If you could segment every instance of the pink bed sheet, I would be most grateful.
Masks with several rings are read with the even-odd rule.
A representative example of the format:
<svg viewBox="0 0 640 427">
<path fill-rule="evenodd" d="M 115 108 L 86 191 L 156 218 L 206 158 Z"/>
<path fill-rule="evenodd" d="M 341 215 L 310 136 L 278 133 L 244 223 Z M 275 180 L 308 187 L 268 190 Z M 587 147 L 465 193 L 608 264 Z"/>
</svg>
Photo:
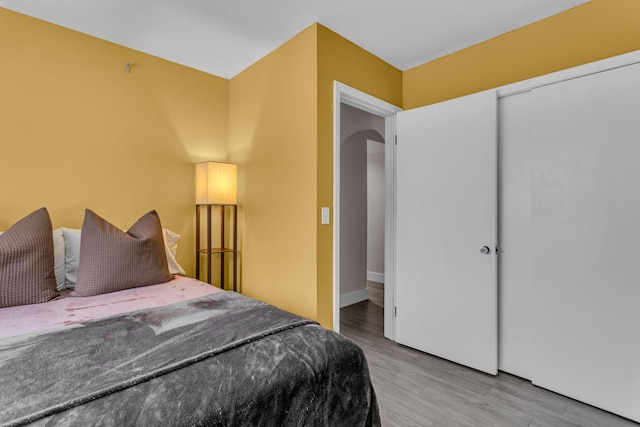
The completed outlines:
<svg viewBox="0 0 640 427">
<path fill-rule="evenodd" d="M 74 325 L 91 320 L 143 309 L 157 307 L 199 297 L 221 291 L 220 289 L 198 280 L 176 275 L 174 280 L 166 283 L 136 288 L 100 295 L 88 297 L 66 297 L 45 303 L 3 308 L 0 308 L 0 338 L 25 334 L 48 329 Z"/>
</svg>

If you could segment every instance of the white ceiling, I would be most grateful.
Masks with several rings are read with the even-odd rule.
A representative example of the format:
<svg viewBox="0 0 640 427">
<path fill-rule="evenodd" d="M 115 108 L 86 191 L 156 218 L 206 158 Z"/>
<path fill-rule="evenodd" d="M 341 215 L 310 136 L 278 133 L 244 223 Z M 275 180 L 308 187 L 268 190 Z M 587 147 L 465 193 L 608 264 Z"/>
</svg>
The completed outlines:
<svg viewBox="0 0 640 427">
<path fill-rule="evenodd" d="M 405 70 L 584 3 L 589 0 L 305 0 L 0 0 L 0 6 L 225 78 L 232 77 L 313 23 L 318 22 L 400 69 Z"/>
</svg>

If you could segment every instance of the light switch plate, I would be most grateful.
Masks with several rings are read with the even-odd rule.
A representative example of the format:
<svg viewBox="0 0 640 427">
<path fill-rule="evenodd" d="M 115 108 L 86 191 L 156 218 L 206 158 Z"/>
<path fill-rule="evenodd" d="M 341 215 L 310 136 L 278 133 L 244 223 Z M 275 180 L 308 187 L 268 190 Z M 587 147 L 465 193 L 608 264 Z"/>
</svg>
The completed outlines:
<svg viewBox="0 0 640 427">
<path fill-rule="evenodd" d="M 321 216 L 322 216 L 321 220 L 321 224 L 330 224 L 330 208 L 328 207 L 322 207 L 321 210 Z"/>
</svg>

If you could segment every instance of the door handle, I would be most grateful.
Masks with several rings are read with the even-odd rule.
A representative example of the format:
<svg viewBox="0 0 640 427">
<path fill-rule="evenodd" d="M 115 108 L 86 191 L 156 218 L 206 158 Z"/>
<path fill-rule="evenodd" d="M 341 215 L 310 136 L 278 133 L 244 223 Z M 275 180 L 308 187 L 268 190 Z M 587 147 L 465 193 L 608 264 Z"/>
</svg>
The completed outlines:
<svg viewBox="0 0 640 427">
<path fill-rule="evenodd" d="M 485 255 L 490 254 L 490 248 L 487 246 L 482 246 L 484 247 L 480 248 L 480 252 Z"/>
</svg>

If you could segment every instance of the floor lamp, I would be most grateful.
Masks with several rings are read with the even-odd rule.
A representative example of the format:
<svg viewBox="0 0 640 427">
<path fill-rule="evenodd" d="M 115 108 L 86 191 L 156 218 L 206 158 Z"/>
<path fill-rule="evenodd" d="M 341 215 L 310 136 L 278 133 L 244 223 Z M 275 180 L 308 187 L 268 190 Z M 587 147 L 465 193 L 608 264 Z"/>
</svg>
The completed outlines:
<svg viewBox="0 0 640 427">
<path fill-rule="evenodd" d="M 233 290 L 237 292 L 237 165 L 228 163 L 213 162 L 196 163 L 196 279 L 200 279 L 200 263 L 202 254 L 206 256 L 207 266 L 207 282 L 212 285 L 212 259 L 213 255 L 220 256 L 220 288 L 224 290 L 225 276 L 225 255 L 232 255 L 232 268 Z M 219 247 L 213 247 L 212 240 L 212 209 L 215 205 L 220 211 L 220 218 Z M 232 214 L 231 245 L 227 247 L 226 240 L 226 228 L 225 221 L 228 211 Z M 201 246 L 201 212 L 204 208 L 206 212 L 206 246 Z"/>
</svg>

